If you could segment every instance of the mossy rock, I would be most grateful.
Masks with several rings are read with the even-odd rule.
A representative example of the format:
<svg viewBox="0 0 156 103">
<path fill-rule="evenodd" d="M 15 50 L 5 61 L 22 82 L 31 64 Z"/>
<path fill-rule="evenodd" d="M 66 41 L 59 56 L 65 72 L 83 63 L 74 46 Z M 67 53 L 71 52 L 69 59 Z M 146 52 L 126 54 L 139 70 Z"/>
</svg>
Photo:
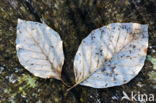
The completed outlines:
<svg viewBox="0 0 156 103">
<path fill-rule="evenodd" d="M 126 102 L 126 100 L 122 101 L 121 100 L 124 90 L 128 95 L 132 91 L 146 93 L 156 93 L 156 90 L 154 86 L 156 82 L 150 79 L 148 73 L 155 72 L 153 69 L 153 65 L 147 60 L 142 70 L 137 77 L 127 84 L 122 86 L 103 89 L 95 89 L 87 87 L 82 86 L 78 86 L 74 88 L 74 89 L 67 93 L 66 90 L 67 89 L 61 82 L 54 79 L 42 79 L 35 77 L 22 67 L 19 62 L 16 55 L 15 45 L 16 31 L 17 19 L 20 18 L 26 20 L 36 21 L 40 22 L 44 22 L 59 33 L 64 42 L 65 63 L 63 67 L 63 77 L 64 81 L 70 85 L 74 84 L 73 64 L 73 60 L 79 45 L 84 38 L 94 29 L 98 28 L 104 25 L 115 22 L 135 22 L 143 24 L 149 24 L 149 45 L 154 48 L 149 48 L 148 53 L 152 57 L 156 56 L 156 52 L 151 52 L 155 49 L 156 43 L 155 41 L 156 37 L 156 8 L 156 0 L 1 0 L 0 3 L 0 76 L 0 103 L 115 103 Z"/>
</svg>

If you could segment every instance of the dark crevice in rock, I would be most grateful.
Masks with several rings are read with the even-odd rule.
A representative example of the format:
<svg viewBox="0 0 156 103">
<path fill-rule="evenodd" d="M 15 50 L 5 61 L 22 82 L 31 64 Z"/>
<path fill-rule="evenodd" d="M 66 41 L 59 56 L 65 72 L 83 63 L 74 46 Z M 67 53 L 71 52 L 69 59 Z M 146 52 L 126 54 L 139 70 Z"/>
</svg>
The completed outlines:
<svg viewBox="0 0 156 103">
<path fill-rule="evenodd" d="M 42 18 L 38 11 L 34 8 L 32 4 L 32 0 L 20 0 L 20 1 L 23 5 L 24 7 L 28 8 L 28 9 L 31 15 L 32 14 L 33 15 L 36 21 L 41 22 L 42 22 L 41 19 Z"/>
<path fill-rule="evenodd" d="M 87 36 L 90 31 L 95 28 L 96 28 L 94 24 L 95 23 L 92 23 L 90 18 L 88 17 L 89 18 L 85 18 L 89 15 L 86 7 L 83 12 L 78 6 L 78 3 L 77 2 L 73 0 L 74 1 L 68 0 L 67 1 L 66 3 L 69 8 L 69 17 L 72 21 L 75 27 L 77 32 L 77 36 L 79 40 L 79 45 L 81 41 L 85 36 Z M 80 25 L 84 26 L 85 30 L 85 33 L 88 33 L 84 35 L 81 35 L 84 34 L 84 32 L 82 33 L 81 31 L 82 27 L 81 26 L 77 26 Z"/>
</svg>

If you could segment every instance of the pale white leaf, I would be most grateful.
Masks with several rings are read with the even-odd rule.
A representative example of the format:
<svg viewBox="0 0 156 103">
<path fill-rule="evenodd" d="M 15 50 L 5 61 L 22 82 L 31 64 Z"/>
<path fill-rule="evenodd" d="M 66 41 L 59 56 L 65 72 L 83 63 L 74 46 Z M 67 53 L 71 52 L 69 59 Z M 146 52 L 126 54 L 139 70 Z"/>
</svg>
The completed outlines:
<svg viewBox="0 0 156 103">
<path fill-rule="evenodd" d="M 48 78 L 53 77 L 51 78 L 61 79 L 61 76 L 62 66 L 64 62 L 64 56 L 63 52 L 62 41 L 58 33 L 45 24 L 39 23 L 38 22 L 26 21 L 19 19 L 18 18 L 17 32 L 16 45 L 17 55 L 20 62 L 27 70 L 36 76 L 43 78 Z"/>
<path fill-rule="evenodd" d="M 74 60 L 74 68 L 75 78 L 76 84 L 78 84 L 95 88 L 104 88 L 121 85 L 126 83 L 128 82 L 137 75 L 142 68 L 143 67 L 147 52 L 148 42 L 148 27 L 147 25 L 143 25 L 136 23 L 113 23 L 108 25 L 92 31 L 85 39 L 83 39 L 79 47 Z"/>
</svg>

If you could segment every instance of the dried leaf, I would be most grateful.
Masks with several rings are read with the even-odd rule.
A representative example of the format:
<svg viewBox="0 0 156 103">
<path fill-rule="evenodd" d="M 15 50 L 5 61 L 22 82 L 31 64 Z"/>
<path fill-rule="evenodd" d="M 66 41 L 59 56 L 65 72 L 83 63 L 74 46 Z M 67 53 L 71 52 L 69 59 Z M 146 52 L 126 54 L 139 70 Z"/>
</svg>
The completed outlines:
<svg viewBox="0 0 156 103">
<path fill-rule="evenodd" d="M 89 36 L 86 37 L 82 42 L 79 47 L 74 60 L 74 69 L 76 85 L 78 84 L 95 88 L 103 88 L 115 86 L 124 84 L 128 82 L 138 74 L 142 67 L 143 67 L 147 52 L 148 42 L 148 26 L 146 25 L 142 25 L 135 23 L 113 23 L 106 26 L 104 26 L 98 29 L 92 31 Z"/>
<path fill-rule="evenodd" d="M 62 41 L 60 38 L 59 34 L 45 24 L 43 24 L 36 22 L 20 20 L 20 19 L 18 20 L 17 31 L 16 45 L 17 55 L 20 62 L 25 68 L 36 76 L 43 78 L 50 78 L 52 77 L 60 80 L 61 78 L 62 64 L 63 66 L 64 60 L 64 56 L 63 52 Z"/>
</svg>

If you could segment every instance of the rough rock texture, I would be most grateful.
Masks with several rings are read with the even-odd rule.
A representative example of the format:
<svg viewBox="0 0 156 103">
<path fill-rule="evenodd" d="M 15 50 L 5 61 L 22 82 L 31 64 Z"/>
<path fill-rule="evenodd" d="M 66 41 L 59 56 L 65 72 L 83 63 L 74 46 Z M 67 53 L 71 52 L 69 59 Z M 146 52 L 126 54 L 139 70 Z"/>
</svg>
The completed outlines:
<svg viewBox="0 0 156 103">
<path fill-rule="evenodd" d="M 147 60 L 142 70 L 136 78 L 135 78 L 129 83 L 125 85 L 111 88 L 103 89 L 95 89 L 87 87 L 82 86 L 78 86 L 70 91 L 67 95 L 66 91 L 66 87 L 59 81 L 52 79 L 41 79 L 36 77 L 31 74 L 21 66 L 17 58 L 16 54 L 15 45 L 16 31 L 17 19 L 20 18 L 26 20 L 36 21 L 40 22 L 44 22 L 60 34 L 61 37 L 64 42 L 65 64 L 63 67 L 64 81 L 70 85 L 74 84 L 74 78 L 68 78 L 74 76 L 73 71 L 73 60 L 81 40 L 85 38 L 92 30 L 111 23 L 116 22 L 135 22 L 143 24 L 149 24 L 149 45 L 148 56 L 156 57 L 155 49 L 156 49 L 156 0 L 1 0 L 0 3 L 0 76 L 0 102 L 3 103 L 69 103 L 118 103 L 122 102 L 124 103 L 128 100 L 121 101 L 122 95 L 124 90 L 129 96 L 131 93 L 131 91 L 143 93 L 156 93 L 156 83 L 155 78 L 149 78 L 149 74 L 155 72 L 156 70 L 153 70 L 153 65 Z"/>
</svg>

